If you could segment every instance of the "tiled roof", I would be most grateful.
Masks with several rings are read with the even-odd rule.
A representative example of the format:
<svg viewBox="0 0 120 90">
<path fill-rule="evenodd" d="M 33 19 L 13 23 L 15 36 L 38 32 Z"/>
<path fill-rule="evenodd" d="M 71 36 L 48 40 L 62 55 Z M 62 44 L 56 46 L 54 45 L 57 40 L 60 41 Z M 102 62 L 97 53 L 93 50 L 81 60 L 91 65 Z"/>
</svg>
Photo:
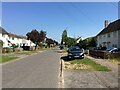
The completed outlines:
<svg viewBox="0 0 120 90">
<path fill-rule="evenodd" d="M 11 37 L 21 38 L 25 38 L 26 40 L 26 37 L 24 36 L 14 34 L 10 33 L 7 34 Z"/>
<path fill-rule="evenodd" d="M 0 28 L 0 33 L 4 34 L 8 34 L 8 32 L 4 29 L 1 27 Z"/>
<path fill-rule="evenodd" d="M 7 35 L 11 37 L 22 38 L 27 39 L 27 37 L 26 36 L 18 35 L 10 33 L 9 33 L 4 29 L 1 27 L 0 28 L 0 33 L 5 34 L 9 34 Z"/>
<path fill-rule="evenodd" d="M 112 32 L 120 30 L 120 19 L 117 20 L 109 24 L 108 27 L 104 28 L 97 36 L 101 35 Z"/>
</svg>

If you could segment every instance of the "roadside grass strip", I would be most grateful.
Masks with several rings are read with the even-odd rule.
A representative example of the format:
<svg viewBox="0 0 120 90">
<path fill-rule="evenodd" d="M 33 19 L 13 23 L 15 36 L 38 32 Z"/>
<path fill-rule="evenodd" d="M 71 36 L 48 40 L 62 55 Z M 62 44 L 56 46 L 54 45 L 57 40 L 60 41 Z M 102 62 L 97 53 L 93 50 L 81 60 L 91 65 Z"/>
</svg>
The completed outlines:
<svg viewBox="0 0 120 90">
<path fill-rule="evenodd" d="M 0 56 L 0 63 L 3 63 L 9 61 L 14 60 L 20 57 L 10 56 Z"/>
<path fill-rule="evenodd" d="M 102 71 L 111 71 L 111 69 L 107 67 L 97 63 L 87 58 L 83 58 L 85 59 L 77 59 L 70 61 L 65 61 L 65 65 L 64 68 L 67 69 L 81 70 L 89 70 Z"/>
<path fill-rule="evenodd" d="M 21 52 L 16 52 L 16 54 L 20 54 L 31 55 L 33 53 L 37 53 L 39 51 L 19 51 Z"/>
<path fill-rule="evenodd" d="M 115 58 L 111 59 L 108 59 L 108 61 L 114 64 L 120 64 L 120 58 Z"/>
</svg>

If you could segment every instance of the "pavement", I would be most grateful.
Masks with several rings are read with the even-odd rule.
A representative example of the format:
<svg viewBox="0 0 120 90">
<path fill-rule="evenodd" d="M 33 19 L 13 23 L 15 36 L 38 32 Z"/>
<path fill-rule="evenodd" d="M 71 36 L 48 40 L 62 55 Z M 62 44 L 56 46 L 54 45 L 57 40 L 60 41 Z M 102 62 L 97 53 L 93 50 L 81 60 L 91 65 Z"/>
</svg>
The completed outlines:
<svg viewBox="0 0 120 90">
<path fill-rule="evenodd" d="M 89 56 L 86 57 L 89 58 L 97 63 L 98 63 L 102 65 L 106 66 L 112 69 L 113 70 L 108 72 L 102 71 L 97 71 L 81 70 L 67 70 L 63 69 L 63 75 L 64 81 L 63 79 L 64 86 L 62 87 L 67 88 L 118 88 L 118 65 L 113 64 L 110 62 L 106 61 L 102 59 L 96 59 Z"/>
<path fill-rule="evenodd" d="M 9 63 L 2 66 L 2 87 L 5 88 L 57 88 L 58 86 L 59 76 L 58 78 L 59 74 L 59 66 L 60 58 L 59 54 L 54 51 L 55 50 L 47 50 L 49 51 L 44 51 L 44 52 L 28 56 L 28 57 L 23 58 L 19 60 L 13 60 L 14 62 Z"/>
</svg>

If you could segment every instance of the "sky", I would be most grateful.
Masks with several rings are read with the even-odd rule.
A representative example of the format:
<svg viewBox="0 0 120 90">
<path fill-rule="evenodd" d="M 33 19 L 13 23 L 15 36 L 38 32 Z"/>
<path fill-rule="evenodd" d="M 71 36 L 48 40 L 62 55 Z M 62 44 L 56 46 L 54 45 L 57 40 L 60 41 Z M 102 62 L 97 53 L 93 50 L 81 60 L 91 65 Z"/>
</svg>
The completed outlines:
<svg viewBox="0 0 120 90">
<path fill-rule="evenodd" d="M 104 27 L 104 21 L 108 19 L 109 23 L 114 21 L 118 19 L 118 3 L 116 2 L 2 2 L 2 26 L 6 31 L 19 35 L 26 35 L 27 32 L 29 32 L 34 29 L 37 29 L 38 31 L 43 30 L 47 32 L 47 37 L 54 39 L 60 42 L 61 38 L 61 33 L 62 35 L 63 30 L 67 29 L 68 35 L 70 37 L 76 37 L 81 36 L 84 38 L 85 38 L 97 35 Z"/>
</svg>

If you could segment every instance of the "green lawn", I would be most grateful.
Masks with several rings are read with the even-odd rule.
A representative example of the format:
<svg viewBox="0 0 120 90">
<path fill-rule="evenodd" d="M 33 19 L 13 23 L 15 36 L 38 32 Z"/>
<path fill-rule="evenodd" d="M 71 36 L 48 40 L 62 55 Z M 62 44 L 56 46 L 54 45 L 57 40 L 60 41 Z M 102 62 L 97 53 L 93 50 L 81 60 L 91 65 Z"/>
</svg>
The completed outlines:
<svg viewBox="0 0 120 90">
<path fill-rule="evenodd" d="M 0 56 L 0 63 L 2 63 L 13 60 L 18 58 L 19 57 L 11 56 Z"/>
<path fill-rule="evenodd" d="M 92 70 L 101 71 L 110 71 L 112 70 L 108 68 L 108 67 L 100 65 L 101 64 L 98 64 L 95 62 L 87 58 L 83 58 L 85 59 L 80 59 L 76 60 L 68 61 L 69 62 L 72 64 L 82 64 L 90 66 Z"/>
</svg>

